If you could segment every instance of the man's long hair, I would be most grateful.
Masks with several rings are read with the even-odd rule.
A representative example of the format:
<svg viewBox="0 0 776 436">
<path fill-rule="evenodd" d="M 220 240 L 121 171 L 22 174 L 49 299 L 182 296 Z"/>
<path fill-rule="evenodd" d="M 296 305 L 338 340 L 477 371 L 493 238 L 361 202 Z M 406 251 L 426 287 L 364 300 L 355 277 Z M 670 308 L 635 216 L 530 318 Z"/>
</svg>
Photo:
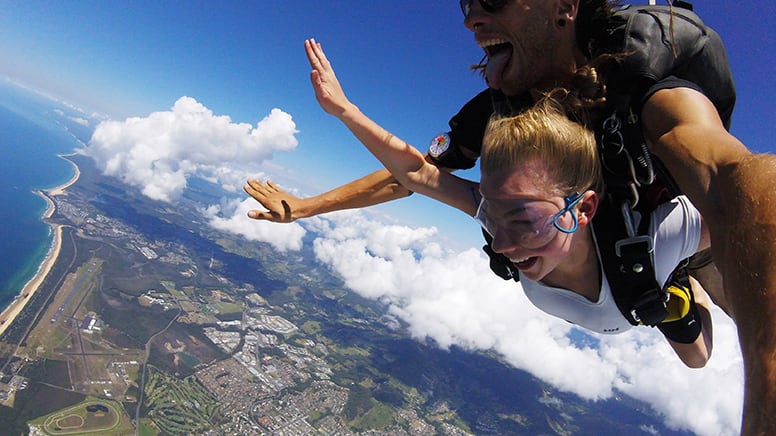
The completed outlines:
<svg viewBox="0 0 776 436">
<path fill-rule="evenodd" d="M 619 4 L 619 0 L 580 0 L 576 23 L 576 39 L 578 47 L 584 52 L 586 56 L 590 59 L 602 54 L 602 50 L 605 50 L 607 35 L 605 31 L 607 23 L 614 11 L 615 7 Z"/>
</svg>

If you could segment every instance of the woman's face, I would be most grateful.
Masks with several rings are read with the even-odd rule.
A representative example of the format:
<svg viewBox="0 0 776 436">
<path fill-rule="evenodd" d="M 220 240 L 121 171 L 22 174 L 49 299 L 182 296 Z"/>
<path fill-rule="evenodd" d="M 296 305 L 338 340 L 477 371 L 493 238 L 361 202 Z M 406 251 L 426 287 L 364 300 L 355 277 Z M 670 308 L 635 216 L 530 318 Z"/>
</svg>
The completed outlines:
<svg viewBox="0 0 776 436">
<path fill-rule="evenodd" d="M 493 238 L 492 247 L 494 251 L 504 254 L 528 279 L 535 281 L 541 280 L 558 267 L 569 255 L 576 233 L 563 233 L 552 225 L 552 217 L 565 207 L 564 197 L 570 193 L 559 193 L 555 187 L 558 184 L 550 180 L 545 163 L 535 159 L 496 174 L 482 174 L 480 189 L 483 199 L 481 211 L 487 218 L 487 229 Z M 574 216 L 570 213 L 565 213 L 558 218 L 558 224 L 565 229 L 572 229 Z"/>
</svg>

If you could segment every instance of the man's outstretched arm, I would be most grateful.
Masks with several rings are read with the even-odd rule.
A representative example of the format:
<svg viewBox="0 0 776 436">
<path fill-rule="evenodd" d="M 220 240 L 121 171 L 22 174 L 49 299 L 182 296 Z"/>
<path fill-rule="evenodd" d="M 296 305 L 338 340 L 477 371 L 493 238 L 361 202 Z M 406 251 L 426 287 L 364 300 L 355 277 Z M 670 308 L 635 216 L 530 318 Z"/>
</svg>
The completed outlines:
<svg viewBox="0 0 776 436">
<path fill-rule="evenodd" d="M 249 217 L 259 220 L 265 220 L 281 223 L 288 223 L 296 220 L 339 210 L 361 208 L 386 202 L 409 196 L 411 192 L 396 181 L 389 171 L 382 169 L 329 191 L 312 197 L 300 198 L 286 192 L 270 181 L 266 182 L 250 179 L 244 187 L 245 192 L 255 199 L 264 207 L 266 211 L 256 209 L 249 211 Z"/>
<path fill-rule="evenodd" d="M 658 91 L 645 104 L 642 116 L 645 135 L 653 152 L 664 162 L 679 185 L 700 211 L 710 230 L 714 261 L 722 274 L 725 290 L 720 299 L 728 304 L 727 311 L 735 320 L 744 359 L 745 381 L 744 417 L 742 431 L 744 435 L 775 434 L 776 428 L 776 287 L 776 266 L 772 263 L 776 255 L 776 155 L 750 153 L 743 144 L 725 130 L 711 102 L 699 92 L 685 87 Z"/>
</svg>

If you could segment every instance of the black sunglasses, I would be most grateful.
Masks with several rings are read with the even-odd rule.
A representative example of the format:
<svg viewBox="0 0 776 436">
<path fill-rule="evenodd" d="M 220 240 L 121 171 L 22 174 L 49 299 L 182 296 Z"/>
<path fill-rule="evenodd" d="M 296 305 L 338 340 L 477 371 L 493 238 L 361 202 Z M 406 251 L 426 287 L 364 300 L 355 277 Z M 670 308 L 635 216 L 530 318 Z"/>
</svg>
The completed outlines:
<svg viewBox="0 0 776 436">
<path fill-rule="evenodd" d="M 483 9 L 488 12 L 491 13 L 495 12 L 504 7 L 508 0 L 478 0 Z M 471 6 L 474 0 L 460 0 L 460 6 L 465 18 L 468 15 L 471 9 Z"/>
</svg>

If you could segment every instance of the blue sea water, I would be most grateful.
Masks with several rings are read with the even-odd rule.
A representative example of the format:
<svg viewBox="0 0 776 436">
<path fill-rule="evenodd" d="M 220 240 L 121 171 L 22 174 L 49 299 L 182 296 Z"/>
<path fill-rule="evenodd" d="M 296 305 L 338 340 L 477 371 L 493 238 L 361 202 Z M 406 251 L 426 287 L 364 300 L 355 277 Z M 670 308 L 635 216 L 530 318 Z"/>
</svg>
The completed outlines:
<svg viewBox="0 0 776 436">
<path fill-rule="evenodd" d="M 43 222 L 42 216 L 47 207 L 45 200 L 32 191 L 60 186 L 74 176 L 74 167 L 57 155 L 72 152 L 81 145 L 69 130 L 67 117 L 74 117 L 73 110 L 0 78 L 0 150 L 2 154 L 0 161 L 0 252 L 0 309 L 4 309 L 35 274 L 46 255 L 53 240 L 53 232 L 50 226 Z"/>
</svg>

